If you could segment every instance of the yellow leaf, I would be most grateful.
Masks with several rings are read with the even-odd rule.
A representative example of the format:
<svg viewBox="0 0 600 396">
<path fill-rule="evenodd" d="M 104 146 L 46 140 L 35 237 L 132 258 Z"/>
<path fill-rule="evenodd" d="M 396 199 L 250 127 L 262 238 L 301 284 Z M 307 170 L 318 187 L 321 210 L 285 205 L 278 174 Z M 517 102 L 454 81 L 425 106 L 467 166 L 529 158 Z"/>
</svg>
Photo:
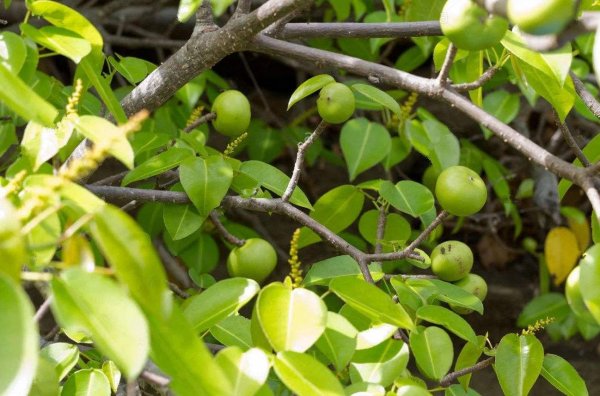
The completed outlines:
<svg viewBox="0 0 600 396">
<path fill-rule="evenodd" d="M 581 253 L 577 238 L 575 234 L 571 229 L 564 227 L 556 227 L 551 229 L 546 238 L 545 243 L 544 250 L 547 266 L 550 273 L 553 277 L 554 284 L 559 285 L 563 282 L 574 267 Z"/>
<path fill-rule="evenodd" d="M 585 251 L 589 245 L 591 241 L 590 226 L 586 218 L 582 218 L 583 222 L 579 222 L 576 218 L 568 217 L 568 223 L 569 227 L 574 234 L 577 240 L 580 251 L 581 252 Z"/>
</svg>

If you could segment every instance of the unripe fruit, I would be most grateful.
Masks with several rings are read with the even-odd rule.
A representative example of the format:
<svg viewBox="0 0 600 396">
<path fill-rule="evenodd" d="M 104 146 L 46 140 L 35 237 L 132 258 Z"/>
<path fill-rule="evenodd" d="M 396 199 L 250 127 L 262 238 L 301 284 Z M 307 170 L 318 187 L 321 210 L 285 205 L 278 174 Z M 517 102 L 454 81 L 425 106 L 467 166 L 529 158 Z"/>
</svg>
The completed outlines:
<svg viewBox="0 0 600 396">
<path fill-rule="evenodd" d="M 432 264 L 431 268 L 434 274 L 438 276 L 441 280 L 448 281 L 456 281 L 466 277 L 472 268 L 473 262 L 473 255 L 471 249 L 465 244 L 459 241 L 451 240 L 442 243 L 436 246 L 430 255 Z"/>
<path fill-rule="evenodd" d="M 442 208 L 451 214 L 458 216 L 467 216 L 478 212 L 484 205 L 487 199 L 487 189 L 484 182 L 478 174 L 469 168 L 462 166 L 453 166 L 444 170 L 438 177 L 436 182 L 435 193 L 436 197 Z"/>
<path fill-rule="evenodd" d="M 270 243 L 260 238 L 247 239 L 243 246 L 235 247 L 230 253 L 227 260 L 227 266 L 228 272 L 231 277 L 243 277 L 252 279 L 260 283 L 264 281 L 273 271 L 277 262 L 277 258 L 276 251 Z"/>
<path fill-rule="evenodd" d="M 457 48 L 473 51 L 486 49 L 500 42 L 508 28 L 508 23 L 504 18 L 497 16 L 489 15 L 487 11 L 471 0 L 448 0 L 442 11 L 440 21 L 441 27 L 444 34 Z"/>
<path fill-rule="evenodd" d="M 456 282 L 455 285 L 472 294 L 476 296 L 482 303 L 487 295 L 488 289 L 486 281 L 480 276 L 475 274 L 468 274 L 466 277 Z M 465 315 L 470 314 L 473 310 L 466 308 L 450 304 L 450 308 L 459 314 Z"/>
<path fill-rule="evenodd" d="M 553 34 L 559 33 L 573 18 L 575 9 L 573 0 L 508 0 L 507 9 L 507 14 L 511 22 L 516 25 L 523 31 L 527 33 L 536 35 Z"/>
<path fill-rule="evenodd" d="M 565 295 L 568 303 L 575 315 L 588 322 L 596 324 L 595 320 L 591 313 L 585 304 L 581 294 L 579 281 L 580 275 L 580 267 L 576 266 L 571 272 L 566 280 L 565 289 Z"/>
<path fill-rule="evenodd" d="M 353 115 L 355 108 L 355 98 L 350 88 L 343 84 L 339 83 L 330 83 L 321 89 L 317 103 L 318 113 L 323 120 L 331 124 L 337 124 L 345 122 Z"/>
<path fill-rule="evenodd" d="M 250 104 L 244 94 L 236 90 L 228 90 L 218 95 L 213 104 L 211 111 L 216 114 L 216 118 L 212 122 L 214 128 L 222 134 L 231 137 L 237 137 L 246 131 L 250 123 L 251 117 L 251 113 Z"/>
</svg>

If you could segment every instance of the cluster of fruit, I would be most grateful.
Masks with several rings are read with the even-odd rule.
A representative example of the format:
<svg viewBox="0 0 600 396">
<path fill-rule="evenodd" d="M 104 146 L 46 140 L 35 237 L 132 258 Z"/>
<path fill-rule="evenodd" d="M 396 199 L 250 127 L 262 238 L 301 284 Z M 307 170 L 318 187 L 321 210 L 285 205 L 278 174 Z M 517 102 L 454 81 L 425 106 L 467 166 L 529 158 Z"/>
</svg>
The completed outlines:
<svg viewBox="0 0 600 396">
<path fill-rule="evenodd" d="M 473 51 L 486 49 L 499 43 L 505 35 L 510 23 L 516 26 L 523 32 L 534 35 L 557 34 L 572 20 L 575 14 L 575 2 L 568 0 L 507 0 L 507 14 L 508 20 L 500 16 L 491 14 L 472 0 L 448 0 L 443 9 L 440 20 L 442 30 L 445 36 L 458 48 Z"/>
</svg>

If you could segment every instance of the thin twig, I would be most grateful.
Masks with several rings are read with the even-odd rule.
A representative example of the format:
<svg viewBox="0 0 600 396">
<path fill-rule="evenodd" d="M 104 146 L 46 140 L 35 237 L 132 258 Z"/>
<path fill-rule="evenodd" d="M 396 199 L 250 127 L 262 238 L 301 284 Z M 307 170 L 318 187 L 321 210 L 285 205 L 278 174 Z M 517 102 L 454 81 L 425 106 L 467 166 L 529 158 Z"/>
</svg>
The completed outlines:
<svg viewBox="0 0 600 396">
<path fill-rule="evenodd" d="M 215 119 L 216 118 L 216 114 L 212 112 L 204 115 L 200 117 L 191 123 L 182 130 L 187 133 L 191 131 L 201 125 L 209 122 Z"/>
<path fill-rule="evenodd" d="M 294 167 L 293 172 L 287 187 L 281 198 L 282 202 L 287 202 L 291 197 L 296 187 L 299 180 L 303 165 L 306 152 L 308 149 L 325 130 L 328 125 L 325 121 L 321 121 L 314 131 L 311 134 L 304 142 L 298 145 L 298 150 Z"/>
<path fill-rule="evenodd" d="M 448 84 L 448 77 L 457 52 L 457 48 L 451 43 L 450 43 L 442 66 L 439 74 L 436 80 L 437 84 L 441 87 L 446 87 Z"/>
<path fill-rule="evenodd" d="M 219 214 L 213 210 L 209 216 L 212 222 L 219 233 L 226 241 L 236 246 L 243 246 L 246 241 L 237 237 L 232 234 L 226 229 L 222 223 L 219 218 Z"/>
<path fill-rule="evenodd" d="M 591 164 L 590 162 L 577 143 L 574 138 L 566 123 L 561 121 L 556 113 L 555 114 L 557 123 L 560 130 L 565 141 L 569 146 L 574 155 L 578 158 L 585 167 L 589 167 Z"/>
<path fill-rule="evenodd" d="M 475 81 L 467 83 L 455 84 L 451 85 L 451 88 L 455 90 L 460 92 L 464 91 L 468 91 L 477 89 L 481 87 L 492 79 L 495 74 L 501 69 L 497 66 L 493 66 L 489 68 Z"/>
<path fill-rule="evenodd" d="M 600 103 L 590 91 L 586 88 L 584 83 L 579 79 L 575 73 L 571 72 L 570 71 L 570 75 L 573 81 L 575 89 L 577 93 L 580 97 L 584 103 L 596 117 L 600 118 Z"/>
<path fill-rule="evenodd" d="M 113 175 L 112 175 L 92 183 L 90 184 L 93 185 L 99 185 L 97 186 L 106 185 L 112 185 L 116 183 L 118 183 L 130 172 L 128 171 L 124 171 Z"/>
<path fill-rule="evenodd" d="M 40 306 L 37 310 L 34 316 L 34 321 L 39 322 L 45 315 L 48 312 L 52 302 L 52 295 L 51 295 L 46 298 L 46 299 Z"/>
<path fill-rule="evenodd" d="M 482 361 L 481 361 L 474 365 L 463 369 L 452 372 L 448 374 L 440 380 L 440 385 L 444 387 L 450 386 L 456 379 L 460 377 L 483 369 L 491 365 L 494 360 L 494 357 L 490 357 Z"/>
<path fill-rule="evenodd" d="M 171 383 L 170 379 L 166 377 L 148 370 L 144 370 L 140 375 L 140 379 L 141 378 L 147 382 L 160 387 L 166 387 Z"/>
</svg>

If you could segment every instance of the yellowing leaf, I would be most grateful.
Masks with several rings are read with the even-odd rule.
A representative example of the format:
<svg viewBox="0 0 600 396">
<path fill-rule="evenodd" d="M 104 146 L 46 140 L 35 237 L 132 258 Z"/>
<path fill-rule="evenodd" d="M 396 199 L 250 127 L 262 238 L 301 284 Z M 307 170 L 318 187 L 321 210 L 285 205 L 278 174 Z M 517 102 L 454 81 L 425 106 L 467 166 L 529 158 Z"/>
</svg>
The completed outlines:
<svg viewBox="0 0 600 396">
<path fill-rule="evenodd" d="M 581 222 L 574 218 L 569 217 L 568 219 L 568 225 L 570 229 L 574 234 L 577 240 L 580 252 L 584 251 L 589 245 L 591 241 L 590 225 L 586 218 L 583 218 Z"/>
<path fill-rule="evenodd" d="M 556 227 L 551 229 L 546 238 L 544 249 L 548 270 L 553 277 L 555 286 L 561 284 L 566 278 L 575 265 L 579 257 L 581 252 L 576 235 L 571 229 L 564 227 Z"/>
</svg>

